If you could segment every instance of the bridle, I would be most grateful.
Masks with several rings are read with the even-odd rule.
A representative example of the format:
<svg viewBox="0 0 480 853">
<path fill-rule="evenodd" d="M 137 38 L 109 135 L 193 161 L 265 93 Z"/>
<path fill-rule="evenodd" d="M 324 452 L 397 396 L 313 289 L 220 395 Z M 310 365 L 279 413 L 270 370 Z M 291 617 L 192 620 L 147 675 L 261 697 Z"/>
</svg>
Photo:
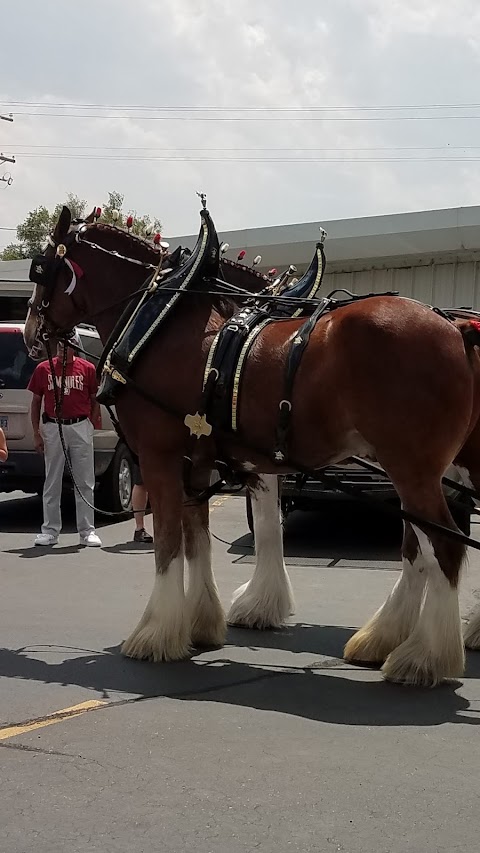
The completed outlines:
<svg viewBox="0 0 480 853">
<path fill-rule="evenodd" d="M 114 250 L 107 249 L 96 242 L 86 239 L 85 235 L 90 223 L 80 221 L 72 224 L 63 243 L 57 243 L 50 234 L 47 239 L 47 246 L 44 252 L 34 256 L 31 264 L 29 278 L 38 286 L 43 288 L 42 298 L 39 302 L 32 296 L 28 302 L 28 307 L 37 316 L 37 327 L 34 342 L 30 349 L 30 356 L 35 359 L 39 358 L 48 340 L 53 338 L 67 342 L 74 336 L 74 329 L 61 331 L 52 327 L 45 314 L 50 305 L 51 296 L 58 274 L 65 265 L 71 273 L 71 281 L 65 292 L 68 296 L 72 296 L 79 278 L 83 277 L 83 271 L 77 263 L 67 257 L 68 252 L 74 244 L 82 244 L 94 251 L 98 251 L 122 261 L 135 265 L 149 271 L 154 271 L 154 275 L 165 274 L 167 270 L 162 271 L 161 266 L 168 254 L 162 247 L 158 251 L 159 260 L 157 264 L 139 260 Z M 123 304 L 147 289 L 151 281 L 150 274 L 141 288 L 125 297 L 101 308 L 96 312 L 96 316 Z M 114 226 L 102 225 L 104 229 L 122 233 L 122 230 Z M 55 249 L 54 256 L 45 254 L 49 248 Z M 143 241 L 136 239 L 143 245 Z"/>
</svg>

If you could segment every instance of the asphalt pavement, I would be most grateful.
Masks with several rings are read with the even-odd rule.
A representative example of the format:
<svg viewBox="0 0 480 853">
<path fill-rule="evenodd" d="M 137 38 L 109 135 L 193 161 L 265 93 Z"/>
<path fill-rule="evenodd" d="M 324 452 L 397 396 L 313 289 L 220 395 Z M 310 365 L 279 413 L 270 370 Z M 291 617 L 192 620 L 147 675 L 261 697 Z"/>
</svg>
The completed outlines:
<svg viewBox="0 0 480 853">
<path fill-rule="evenodd" d="M 101 525 L 102 550 L 79 548 L 70 506 L 65 507 L 66 530 L 54 550 L 33 548 L 33 538 L 41 522 L 41 500 L 16 494 L 0 499 L 1 596 L 0 601 L 0 853 L 221 853 L 339 851 L 346 853 L 449 853 L 478 850 L 479 749 L 475 727 L 480 721 L 480 653 L 469 653 L 465 679 L 433 690 L 409 689 L 385 683 L 379 671 L 347 665 L 341 659 L 343 644 L 385 598 L 399 574 L 398 531 L 347 511 L 292 515 L 285 535 L 286 558 L 297 602 L 296 613 L 286 630 L 270 632 L 229 629 L 226 647 L 196 654 L 189 661 L 161 665 L 123 659 L 118 648 L 142 613 L 152 587 L 154 568 L 152 547 L 133 544 L 132 521 Z M 213 540 L 214 566 L 223 602 L 228 606 L 233 590 L 252 575 L 253 551 L 241 496 L 216 499 L 211 518 L 213 532 L 226 542 Z M 466 615 L 480 595 L 480 554 L 471 552 L 461 591 L 462 613 Z M 480 525 L 473 525 L 473 535 L 480 540 Z"/>
</svg>

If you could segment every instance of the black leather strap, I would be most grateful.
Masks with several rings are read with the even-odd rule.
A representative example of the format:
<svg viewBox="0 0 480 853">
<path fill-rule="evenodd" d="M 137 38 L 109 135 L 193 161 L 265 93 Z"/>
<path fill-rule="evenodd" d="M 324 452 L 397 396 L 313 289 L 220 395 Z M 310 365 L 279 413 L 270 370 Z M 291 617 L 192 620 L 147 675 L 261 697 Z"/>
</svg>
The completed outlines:
<svg viewBox="0 0 480 853">
<path fill-rule="evenodd" d="M 203 403 L 209 422 L 216 427 L 226 431 L 231 431 L 232 403 L 232 398 L 235 373 L 242 348 L 247 337 L 268 315 L 265 311 L 254 308 L 246 308 L 231 319 L 221 330 L 216 347 L 210 370 L 217 374 L 217 378 L 208 396 L 208 400 L 204 400 Z"/>
<path fill-rule="evenodd" d="M 292 395 L 294 382 L 302 357 L 310 338 L 312 332 L 321 316 L 331 308 L 331 300 L 323 298 L 319 303 L 312 315 L 308 318 L 297 332 L 292 336 L 285 369 L 284 388 L 284 397 L 279 405 L 280 412 L 275 436 L 274 459 L 279 465 L 288 457 L 288 436 L 290 429 L 292 406 Z"/>
</svg>

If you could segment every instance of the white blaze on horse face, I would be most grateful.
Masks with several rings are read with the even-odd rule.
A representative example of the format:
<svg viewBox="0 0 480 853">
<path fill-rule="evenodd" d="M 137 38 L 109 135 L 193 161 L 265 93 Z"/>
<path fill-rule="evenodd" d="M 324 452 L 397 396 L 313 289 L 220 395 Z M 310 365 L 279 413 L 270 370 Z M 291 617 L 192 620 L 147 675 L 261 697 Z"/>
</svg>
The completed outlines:
<svg viewBox="0 0 480 853">
<path fill-rule="evenodd" d="M 386 677 L 390 680 L 422 686 L 434 686 L 444 679 L 461 677 L 464 669 L 464 651 L 459 610 L 458 593 L 457 589 L 452 587 L 442 570 L 436 557 L 432 543 L 424 532 L 414 525 L 426 574 L 426 590 L 417 625 L 407 640 L 391 653 L 384 664 L 383 671 Z"/>
<path fill-rule="evenodd" d="M 157 661 L 179 660 L 189 656 L 190 650 L 190 622 L 185 602 L 184 585 L 184 557 L 182 548 L 163 573 L 156 573 L 153 591 L 140 622 L 122 647 L 122 653 L 133 658 Z"/>
<path fill-rule="evenodd" d="M 283 541 L 279 501 L 278 475 L 264 475 L 259 478 L 258 488 L 251 491 L 255 544 L 257 563 L 253 577 L 250 581 L 236 590 L 227 619 L 230 624 L 256 628 L 280 627 L 294 611 L 293 593 L 283 559 Z"/>
</svg>

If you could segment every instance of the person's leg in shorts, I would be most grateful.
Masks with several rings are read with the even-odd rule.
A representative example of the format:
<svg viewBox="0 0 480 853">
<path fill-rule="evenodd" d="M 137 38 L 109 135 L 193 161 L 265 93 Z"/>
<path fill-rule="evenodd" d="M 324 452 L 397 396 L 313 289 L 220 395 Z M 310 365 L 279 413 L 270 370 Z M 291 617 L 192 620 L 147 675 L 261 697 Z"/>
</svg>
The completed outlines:
<svg viewBox="0 0 480 853">
<path fill-rule="evenodd" d="M 143 482 L 139 466 L 134 464 L 133 473 L 132 507 L 134 514 L 135 523 L 134 542 L 153 543 L 153 537 L 145 530 L 144 523 L 145 512 L 148 499 L 148 494 Z"/>
</svg>

